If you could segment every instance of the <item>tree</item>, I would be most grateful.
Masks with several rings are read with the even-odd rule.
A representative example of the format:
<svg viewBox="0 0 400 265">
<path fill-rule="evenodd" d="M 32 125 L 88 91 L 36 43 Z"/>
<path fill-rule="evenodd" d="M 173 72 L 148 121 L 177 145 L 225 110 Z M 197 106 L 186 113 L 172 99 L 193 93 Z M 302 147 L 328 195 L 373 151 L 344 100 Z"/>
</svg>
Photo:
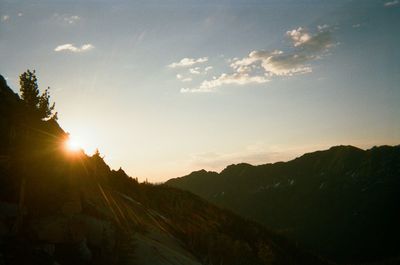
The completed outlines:
<svg viewBox="0 0 400 265">
<path fill-rule="evenodd" d="M 50 96 L 49 91 L 50 87 L 48 87 L 39 98 L 38 109 L 39 114 L 42 119 L 52 118 L 53 119 L 57 119 L 57 112 L 53 114 L 54 109 L 55 107 L 55 103 L 53 102 L 54 103 L 50 105 Z"/>
<path fill-rule="evenodd" d="M 28 70 L 20 75 L 20 87 L 21 97 L 28 107 L 32 109 L 38 115 L 40 119 L 45 120 L 53 119 L 56 120 L 57 118 L 57 112 L 54 113 L 55 103 L 51 104 L 50 105 L 50 101 L 49 86 L 40 96 L 40 92 L 38 87 L 36 74 L 35 70 L 32 71 Z"/>
<path fill-rule="evenodd" d="M 39 91 L 37 83 L 37 79 L 35 74 L 35 70 L 32 71 L 28 70 L 27 71 L 20 75 L 20 90 L 22 99 L 26 104 L 27 105 L 32 108 L 37 108 L 37 107 L 39 103 Z"/>
</svg>

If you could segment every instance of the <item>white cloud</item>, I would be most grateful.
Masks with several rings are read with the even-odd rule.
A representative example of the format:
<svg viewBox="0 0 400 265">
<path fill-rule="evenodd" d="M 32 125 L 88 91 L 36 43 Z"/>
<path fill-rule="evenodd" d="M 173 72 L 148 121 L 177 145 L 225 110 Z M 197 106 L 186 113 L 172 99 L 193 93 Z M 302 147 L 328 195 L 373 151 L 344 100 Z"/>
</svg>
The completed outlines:
<svg viewBox="0 0 400 265">
<path fill-rule="evenodd" d="M 287 54 L 278 50 L 270 52 L 264 51 L 253 51 L 246 57 L 240 60 L 231 63 L 231 67 L 239 73 L 250 73 L 253 69 L 257 69 L 257 64 L 261 65 L 264 71 L 264 75 L 271 76 L 275 75 L 278 76 L 290 76 L 296 74 L 308 73 L 312 71 L 310 67 L 304 64 L 311 59 L 309 55 L 299 53 Z"/>
<path fill-rule="evenodd" d="M 354 28 L 358 28 L 362 25 L 360 24 L 355 24 L 351 26 Z"/>
<path fill-rule="evenodd" d="M 305 28 L 300 27 L 299 28 L 288 31 L 286 33 L 292 40 L 295 47 L 299 46 L 310 40 L 311 38 L 310 34 L 304 29 Z"/>
<path fill-rule="evenodd" d="M 290 76 L 309 73 L 313 70 L 310 64 L 313 61 L 321 58 L 326 55 L 330 48 L 334 46 L 332 42 L 331 35 L 332 28 L 328 24 L 318 25 L 315 34 L 310 33 L 307 29 L 300 27 L 286 32 L 293 45 L 288 51 L 275 50 L 271 51 L 259 50 L 255 50 L 251 52 L 245 58 L 235 58 L 226 60 L 230 65 L 233 71 L 230 73 L 223 73 L 218 77 L 214 77 L 210 80 L 203 80 L 198 86 L 191 88 L 183 88 L 179 91 L 183 93 L 196 93 L 213 92 L 219 87 L 225 85 L 237 85 L 260 84 L 268 82 L 270 77 L 277 76 Z M 194 67 L 189 69 L 189 73 L 194 74 L 205 74 L 213 67 Z M 184 58 L 188 60 L 179 62 L 181 65 L 195 62 L 193 59 Z M 171 67 L 177 67 L 176 64 Z"/>
<path fill-rule="evenodd" d="M 186 88 L 181 88 L 180 91 L 182 93 L 192 93 L 199 92 L 201 91 L 196 91 L 196 89 Z"/>
<path fill-rule="evenodd" d="M 200 89 L 207 90 L 213 89 L 219 86 L 227 84 L 232 84 L 243 85 L 253 83 L 265 83 L 269 81 L 266 77 L 262 76 L 250 76 L 249 74 L 245 73 L 236 73 L 230 74 L 222 73 L 218 78 L 211 80 L 206 80 L 201 83 L 200 88 Z"/>
<path fill-rule="evenodd" d="M 318 27 L 319 31 L 316 35 L 312 35 L 305 29 L 301 27 L 297 29 L 291 30 L 286 33 L 292 41 L 294 46 L 295 47 L 307 50 L 311 52 L 317 52 L 328 49 L 332 46 L 331 37 L 331 31 L 326 30 L 329 26 L 322 25 Z"/>
<path fill-rule="evenodd" d="M 398 0 L 394 0 L 394 1 L 385 2 L 384 5 L 385 7 L 389 7 L 394 6 L 399 4 L 399 1 Z"/>
<path fill-rule="evenodd" d="M 93 49 L 95 47 L 91 44 L 85 44 L 80 47 L 77 47 L 72 44 L 62 44 L 64 45 L 60 45 L 55 48 L 54 51 L 58 52 L 62 51 L 66 51 L 75 52 L 75 53 L 88 51 Z"/>
<path fill-rule="evenodd" d="M 301 27 L 287 32 L 286 33 L 292 41 L 295 48 L 294 50 L 286 53 L 279 50 L 271 51 L 252 51 L 248 56 L 241 59 L 233 59 L 230 66 L 238 73 L 250 73 L 261 66 L 266 76 L 291 76 L 297 74 L 303 74 L 312 72 L 312 68 L 307 63 L 320 57 L 320 54 L 326 51 L 333 46 L 329 31 L 324 31 L 330 26 L 326 25 L 318 26 L 319 32 L 314 35 L 312 35 L 305 29 Z"/>
<path fill-rule="evenodd" d="M 312 37 L 312 38 L 300 46 L 298 47 L 300 48 L 306 52 L 315 53 L 325 52 L 326 51 L 334 46 L 334 43 L 332 42 L 331 33 L 330 31 L 323 31 L 325 32 L 320 32 Z"/>
<path fill-rule="evenodd" d="M 303 74 L 312 72 L 312 68 L 304 64 L 311 59 L 309 56 L 302 54 L 280 54 L 275 56 L 271 56 L 266 59 L 262 61 L 262 66 L 265 70 L 267 75 L 286 76 L 291 76 L 297 74 Z"/>
<path fill-rule="evenodd" d="M 207 67 L 206 66 L 204 70 L 206 71 L 204 72 L 207 72 L 213 69 L 213 66 L 208 66 Z"/>
<path fill-rule="evenodd" d="M 176 75 L 176 76 L 178 80 L 181 80 L 183 82 L 188 82 L 192 81 L 192 78 L 188 77 L 185 78 L 183 75 L 179 74 Z"/>
<path fill-rule="evenodd" d="M 19 18 L 20 17 L 24 15 L 22 14 L 24 13 L 20 12 L 17 14 Z"/>
<path fill-rule="evenodd" d="M 73 25 L 77 23 L 77 22 L 81 20 L 81 19 L 82 18 L 77 15 L 65 14 L 61 14 L 55 13 L 53 16 L 55 20 L 62 24 Z"/>
<path fill-rule="evenodd" d="M 187 67 L 191 66 L 195 64 L 203 63 L 208 61 L 208 57 L 204 57 L 196 59 L 192 58 L 184 58 L 182 59 L 178 62 L 171 63 L 171 64 L 167 66 L 171 68 L 183 67 Z"/>
<path fill-rule="evenodd" d="M 189 73 L 194 74 L 196 75 L 201 74 L 200 69 L 200 67 L 194 67 L 196 68 L 191 68 L 189 69 Z"/>
<path fill-rule="evenodd" d="M 200 68 L 202 67 L 197 67 L 191 68 L 188 70 L 190 74 L 197 75 L 203 74 L 203 75 L 205 74 L 212 69 L 214 68 L 211 66 L 206 66 L 208 67 Z"/>
<path fill-rule="evenodd" d="M 318 25 L 317 28 L 320 32 L 321 31 L 325 30 L 329 28 L 329 25 L 325 24 L 321 25 Z"/>
<path fill-rule="evenodd" d="M 202 67 L 196 66 L 198 67 L 189 68 L 187 71 L 186 76 L 182 74 L 180 73 L 176 74 L 176 78 L 182 82 L 189 82 L 193 81 L 193 78 L 191 76 L 187 76 L 188 75 L 204 75 L 213 68 L 212 66 Z M 187 92 L 191 90 L 191 89 L 186 88 L 182 88 L 181 91 Z M 195 61 L 197 61 L 203 58 L 200 58 Z M 205 60 L 200 60 L 203 61 Z"/>
<path fill-rule="evenodd" d="M 235 73 L 229 74 L 223 73 L 217 78 L 210 80 L 204 80 L 198 88 L 182 88 L 181 91 L 183 93 L 187 93 L 189 92 L 194 93 L 203 92 L 201 93 L 208 92 L 213 92 L 218 87 L 223 85 L 230 84 L 242 85 L 254 83 L 265 83 L 269 81 L 266 77 L 262 76 L 251 76 L 246 73 Z"/>
<path fill-rule="evenodd" d="M 0 18 L 2 19 L 0 20 L 4 22 L 9 20 L 10 18 L 10 16 L 8 15 L 4 15 Z"/>
<path fill-rule="evenodd" d="M 93 49 L 95 47 L 91 44 L 85 44 L 81 46 L 81 51 L 84 51 Z"/>
<path fill-rule="evenodd" d="M 243 72 L 243 71 L 248 69 L 247 66 L 251 65 L 259 60 L 259 58 L 256 58 L 255 54 L 253 53 L 260 52 L 264 52 L 262 51 L 254 51 L 250 53 L 248 57 L 245 57 L 241 59 L 237 58 L 234 58 L 230 61 L 232 62 L 230 65 L 231 67 L 235 69 L 239 72 Z"/>
<path fill-rule="evenodd" d="M 80 20 L 80 17 L 76 15 L 74 15 L 70 16 L 64 17 L 64 21 L 68 23 L 69 24 L 74 24 Z"/>
</svg>

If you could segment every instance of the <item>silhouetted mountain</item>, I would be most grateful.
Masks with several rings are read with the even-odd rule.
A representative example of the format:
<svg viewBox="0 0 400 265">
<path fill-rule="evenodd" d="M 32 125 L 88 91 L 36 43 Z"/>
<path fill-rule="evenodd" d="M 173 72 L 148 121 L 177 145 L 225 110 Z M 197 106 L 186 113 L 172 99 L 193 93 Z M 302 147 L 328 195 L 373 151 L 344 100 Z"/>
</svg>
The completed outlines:
<svg viewBox="0 0 400 265">
<path fill-rule="evenodd" d="M 64 150 L 64 142 L 67 136 L 55 120 L 43 121 L 30 113 L 22 100 L 7 87 L 5 80 L 0 75 L 0 265 L 32 264 L 36 265 L 47 264 L 152 264 L 297 264 L 328 264 L 324 261 L 299 249 L 284 238 L 271 232 L 254 222 L 241 218 L 227 210 L 223 210 L 188 192 L 169 187 L 141 183 L 125 174 L 123 170 L 111 170 L 98 153 L 90 157 L 81 152 L 69 153 Z"/>
<path fill-rule="evenodd" d="M 166 182 L 167 185 L 190 191 L 218 205 L 255 220 L 280 233 L 323 256 L 339 262 L 363 262 L 380 261 L 393 258 L 399 263 L 400 243 L 400 164 L 400 146 L 387 146 L 375 147 L 366 151 L 350 146 L 337 146 L 324 151 L 309 153 L 291 161 L 255 166 L 247 164 L 230 165 L 220 173 L 201 170 L 180 178 L 172 179 Z"/>
</svg>

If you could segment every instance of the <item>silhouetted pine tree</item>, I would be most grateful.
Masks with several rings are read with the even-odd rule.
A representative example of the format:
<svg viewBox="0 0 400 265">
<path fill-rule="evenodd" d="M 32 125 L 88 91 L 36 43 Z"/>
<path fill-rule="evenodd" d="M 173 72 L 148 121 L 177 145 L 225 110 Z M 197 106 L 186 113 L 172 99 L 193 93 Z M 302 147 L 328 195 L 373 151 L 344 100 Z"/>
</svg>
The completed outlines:
<svg viewBox="0 0 400 265">
<path fill-rule="evenodd" d="M 55 107 L 55 103 L 50 104 L 50 100 L 49 87 L 40 95 L 39 94 L 40 92 L 38 87 L 36 74 L 35 70 L 31 71 L 29 69 L 20 75 L 20 87 L 21 97 L 28 107 L 32 109 L 38 115 L 40 119 L 44 120 L 51 119 L 57 120 L 57 112 L 53 113 Z"/>
</svg>

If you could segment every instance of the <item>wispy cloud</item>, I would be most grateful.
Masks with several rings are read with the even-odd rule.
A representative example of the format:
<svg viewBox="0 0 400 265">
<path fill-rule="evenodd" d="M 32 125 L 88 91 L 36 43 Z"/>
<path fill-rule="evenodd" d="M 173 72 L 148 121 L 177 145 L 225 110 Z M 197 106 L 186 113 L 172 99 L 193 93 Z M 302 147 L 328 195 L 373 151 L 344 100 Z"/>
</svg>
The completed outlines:
<svg viewBox="0 0 400 265">
<path fill-rule="evenodd" d="M 81 17 L 77 15 L 65 14 L 61 14 L 55 13 L 53 16 L 55 20 L 62 24 L 73 25 L 77 23 L 81 20 Z"/>
<path fill-rule="evenodd" d="M 196 64 L 203 63 L 208 61 L 208 57 L 203 57 L 201 58 L 196 59 L 194 58 L 184 58 L 182 59 L 178 62 L 174 62 L 169 65 L 167 66 L 171 68 L 184 67 L 189 67 Z"/>
<path fill-rule="evenodd" d="M 15 19 L 17 15 L 17 17 L 22 17 L 23 15 L 24 14 L 20 12 L 16 14 L 16 16 L 13 15 L 12 17 L 11 16 L 7 14 L 0 17 L 0 21 L 3 22 L 9 22 L 11 19 L 12 18 L 14 19 Z"/>
<path fill-rule="evenodd" d="M 9 20 L 10 18 L 10 16 L 8 15 L 4 15 L 1 17 L 1 21 L 5 22 Z"/>
<path fill-rule="evenodd" d="M 204 70 L 206 71 L 204 72 L 207 72 L 213 69 L 213 66 L 208 66 L 207 67 L 206 66 Z"/>
<path fill-rule="evenodd" d="M 178 80 L 181 80 L 183 82 L 188 82 L 192 81 L 192 78 L 188 77 L 184 77 L 183 75 L 179 74 L 176 75 L 176 76 Z"/>
<path fill-rule="evenodd" d="M 384 5 L 386 7 L 390 7 L 395 6 L 399 4 L 399 1 L 398 0 L 394 0 L 394 1 L 385 2 Z"/>
<path fill-rule="evenodd" d="M 196 66 L 197 67 L 188 68 L 190 69 L 185 68 L 185 72 L 176 74 L 176 78 L 182 82 L 189 82 L 193 81 L 193 78 L 198 78 L 198 77 L 203 75 L 207 75 L 213 68 L 212 66 L 208 66 L 204 67 Z M 191 89 L 187 88 L 182 88 L 181 91 L 188 92 L 190 92 Z"/>
<path fill-rule="evenodd" d="M 204 80 L 198 88 L 182 88 L 181 91 L 183 93 L 198 93 L 213 92 L 216 88 L 227 84 L 231 84 L 242 85 L 254 83 L 265 83 L 269 81 L 266 77 L 262 76 L 251 76 L 247 73 L 235 73 L 229 74 L 223 73 L 217 78 L 210 80 Z"/>
<path fill-rule="evenodd" d="M 66 51 L 77 53 L 81 52 L 85 52 L 93 49 L 95 47 L 91 44 L 83 44 L 82 46 L 78 47 L 77 47 L 72 44 L 68 43 L 69 44 L 63 44 L 58 46 L 53 50 L 57 52 Z"/>
<path fill-rule="evenodd" d="M 326 24 L 322 24 L 324 25 L 318 25 L 317 28 L 319 31 L 323 31 L 329 28 L 330 26 Z"/>
<path fill-rule="evenodd" d="M 76 15 L 71 15 L 73 16 L 65 17 L 64 16 L 64 21 L 65 21 L 69 24 L 73 24 L 79 21 L 80 19 L 80 17 Z"/>
<path fill-rule="evenodd" d="M 204 67 L 194 67 L 189 69 L 188 72 L 193 75 L 202 75 L 206 74 L 211 70 L 214 68 L 211 66 L 205 66 L 207 67 L 202 68 Z"/>
<path fill-rule="evenodd" d="M 191 68 L 189 69 L 189 73 L 197 75 L 201 73 L 200 71 L 200 67 L 194 67 L 196 68 Z"/>
</svg>

